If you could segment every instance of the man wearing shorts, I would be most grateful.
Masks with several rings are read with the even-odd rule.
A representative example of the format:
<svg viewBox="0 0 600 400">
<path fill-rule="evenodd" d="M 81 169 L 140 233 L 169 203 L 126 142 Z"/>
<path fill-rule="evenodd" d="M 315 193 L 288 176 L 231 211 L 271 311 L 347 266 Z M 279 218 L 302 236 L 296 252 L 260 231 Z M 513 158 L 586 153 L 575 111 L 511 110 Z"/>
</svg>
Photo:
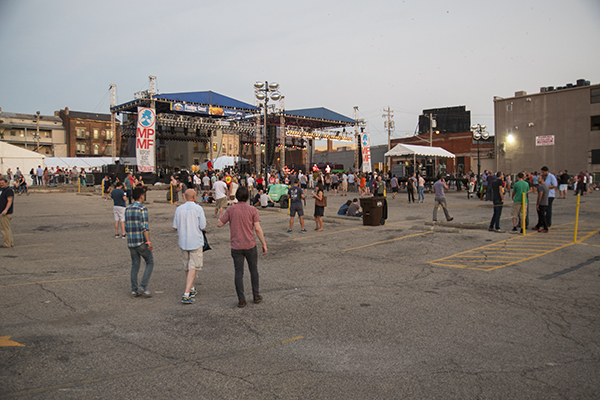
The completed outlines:
<svg viewBox="0 0 600 400">
<path fill-rule="evenodd" d="M 307 233 L 304 226 L 303 209 L 303 205 L 302 201 L 305 197 L 303 189 L 298 186 L 297 180 L 293 180 L 293 185 L 288 191 L 288 196 L 290 200 L 290 227 L 287 233 L 293 233 L 293 229 L 294 218 L 297 212 L 301 227 L 301 233 Z"/>
<path fill-rule="evenodd" d="M 559 179 L 560 177 L 559 194 L 559 199 L 566 199 L 567 189 L 568 191 L 568 186 L 570 178 L 566 169 L 564 172 L 565 173 L 561 173 Z"/>
<path fill-rule="evenodd" d="M 227 197 L 228 189 L 227 184 L 223 181 L 224 177 L 221 175 L 220 179 L 213 184 L 213 188 L 215 192 L 215 218 L 220 218 L 223 213 L 223 209 L 227 204 Z"/>
<path fill-rule="evenodd" d="M 127 205 L 127 197 L 123 189 L 123 183 L 118 181 L 116 188 L 111 192 L 111 196 L 113 200 L 113 212 L 115 220 L 115 238 L 121 237 L 126 240 L 125 225 L 125 212 Z M 118 228 L 120 223 L 122 236 L 119 236 Z"/>
<path fill-rule="evenodd" d="M 173 224 L 173 229 L 177 231 L 179 239 L 178 242 L 181 252 L 184 269 L 186 276 L 186 287 L 181 302 L 184 304 L 190 304 L 194 303 L 197 292 L 194 286 L 194 282 L 196 270 L 200 270 L 203 265 L 203 253 L 204 239 L 202 231 L 206 228 L 206 220 L 204 212 L 201 206 L 196 203 L 196 193 L 193 189 L 189 189 L 184 193 L 185 203 L 177 208 L 175 214 Z"/>
</svg>

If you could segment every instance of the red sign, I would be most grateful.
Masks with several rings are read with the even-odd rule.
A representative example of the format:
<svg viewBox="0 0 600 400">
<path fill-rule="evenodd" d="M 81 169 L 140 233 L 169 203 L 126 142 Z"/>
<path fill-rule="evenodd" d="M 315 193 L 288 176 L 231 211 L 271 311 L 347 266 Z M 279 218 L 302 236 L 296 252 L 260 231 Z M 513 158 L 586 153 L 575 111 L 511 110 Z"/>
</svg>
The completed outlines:
<svg viewBox="0 0 600 400">
<path fill-rule="evenodd" d="M 553 135 L 547 135 L 545 136 L 536 136 L 536 146 L 553 146 L 555 143 L 555 136 Z"/>
</svg>

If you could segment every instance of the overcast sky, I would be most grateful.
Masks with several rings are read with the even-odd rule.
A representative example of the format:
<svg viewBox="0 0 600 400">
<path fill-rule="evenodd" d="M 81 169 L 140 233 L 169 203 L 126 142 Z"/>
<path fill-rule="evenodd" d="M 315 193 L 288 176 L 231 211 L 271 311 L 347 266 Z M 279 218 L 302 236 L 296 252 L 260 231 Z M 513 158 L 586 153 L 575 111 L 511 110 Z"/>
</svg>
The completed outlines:
<svg viewBox="0 0 600 400">
<path fill-rule="evenodd" d="M 472 112 L 472 123 L 486 124 L 493 134 L 493 96 L 510 97 L 519 89 L 535 94 L 543 86 L 562 86 L 582 78 L 600 84 L 600 0 L 559 0 L 355 1 L 202 1 L 128 1 L 0 0 L 0 105 L 3 111 L 48 114 L 68 106 L 71 110 L 109 113 L 109 83 L 117 84 L 117 104 L 132 100 L 135 92 L 148 89 L 148 75 L 157 75 L 157 89 L 163 93 L 211 90 L 254 105 L 253 82 L 257 80 L 278 82 L 288 109 L 324 107 L 353 118 L 353 106 L 359 106 L 359 118 L 366 118 L 373 145 L 387 143 L 382 110 L 390 105 L 396 122 L 395 138 L 414 132 L 422 109 L 464 105 Z"/>
</svg>

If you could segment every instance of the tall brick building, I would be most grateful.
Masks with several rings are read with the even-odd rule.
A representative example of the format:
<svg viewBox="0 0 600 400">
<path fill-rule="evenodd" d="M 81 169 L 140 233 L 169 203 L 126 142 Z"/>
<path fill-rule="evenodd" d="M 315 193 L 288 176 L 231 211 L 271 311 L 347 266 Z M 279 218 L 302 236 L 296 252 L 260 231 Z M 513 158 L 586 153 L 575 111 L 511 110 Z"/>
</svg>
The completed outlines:
<svg viewBox="0 0 600 400">
<path fill-rule="evenodd" d="M 120 156 L 121 144 L 121 139 L 119 121 L 115 122 L 116 135 L 112 130 L 111 125 L 111 114 L 105 114 L 70 111 L 68 107 L 54 113 L 62 119 L 66 134 L 67 152 L 67 157 L 92 157 L 96 156 L 101 157 Z M 116 146 L 114 154 L 112 149 L 113 145 Z"/>
</svg>

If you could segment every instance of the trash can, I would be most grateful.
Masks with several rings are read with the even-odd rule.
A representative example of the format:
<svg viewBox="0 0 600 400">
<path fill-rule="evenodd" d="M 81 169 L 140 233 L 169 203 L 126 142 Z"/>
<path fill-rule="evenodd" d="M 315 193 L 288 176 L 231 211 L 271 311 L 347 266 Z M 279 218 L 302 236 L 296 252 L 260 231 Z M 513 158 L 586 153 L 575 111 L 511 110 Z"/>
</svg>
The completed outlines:
<svg viewBox="0 0 600 400">
<path fill-rule="evenodd" d="M 363 210 L 363 225 L 368 226 L 379 226 L 385 224 L 384 211 L 383 213 L 386 200 L 384 197 L 373 197 L 369 198 L 361 198 L 360 203 Z"/>
</svg>

